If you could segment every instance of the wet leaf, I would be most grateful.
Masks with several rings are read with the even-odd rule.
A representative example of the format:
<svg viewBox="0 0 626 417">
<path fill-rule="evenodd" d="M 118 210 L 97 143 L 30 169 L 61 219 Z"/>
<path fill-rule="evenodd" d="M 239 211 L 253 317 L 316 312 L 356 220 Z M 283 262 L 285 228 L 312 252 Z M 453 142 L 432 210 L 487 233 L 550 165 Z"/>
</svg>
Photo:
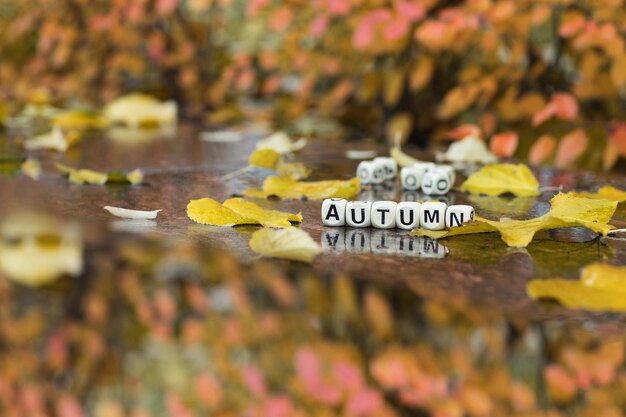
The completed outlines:
<svg viewBox="0 0 626 417">
<path fill-rule="evenodd" d="M 447 151 L 443 156 L 443 160 L 452 162 L 467 163 L 476 163 L 485 164 L 497 162 L 497 157 L 488 150 L 484 142 L 476 134 L 472 134 L 459 141 L 454 142 L 449 146 Z"/>
<path fill-rule="evenodd" d="M 137 184 L 141 184 L 143 181 L 144 176 L 142 171 L 140 169 L 136 169 L 126 174 L 126 178 L 130 184 L 137 185 Z"/>
<path fill-rule="evenodd" d="M 187 206 L 187 214 L 190 219 L 198 223 L 217 226 L 232 226 L 244 224 L 255 224 L 256 222 L 252 219 L 242 217 L 229 208 L 225 207 L 217 201 L 210 198 L 203 198 L 196 200 L 191 200 Z"/>
<path fill-rule="evenodd" d="M 582 197 L 594 199 L 604 199 L 618 202 L 619 203 L 626 202 L 626 191 L 624 191 L 612 186 L 604 186 L 595 192 L 573 192 L 569 194 L 571 194 Z"/>
<path fill-rule="evenodd" d="M 553 299 L 568 308 L 583 309 L 593 311 L 603 311 L 622 312 L 626 311 L 626 267 L 613 266 L 608 264 L 596 263 L 583 268 L 579 281 L 573 281 L 560 278 L 532 280 L 527 286 L 527 293 L 534 299 Z"/>
<path fill-rule="evenodd" d="M 68 149 L 70 145 L 66 136 L 60 128 L 56 127 L 51 131 L 45 134 L 37 135 L 24 141 L 24 148 L 28 150 L 54 150 L 60 152 L 64 152 Z"/>
<path fill-rule="evenodd" d="M 461 186 L 461 191 L 467 191 L 473 194 L 484 194 L 494 196 L 500 195 L 509 192 L 517 196 L 535 196 L 539 195 L 539 183 L 529 168 L 522 164 L 492 164 L 484 167 L 477 172 L 471 175 Z"/>
<path fill-rule="evenodd" d="M 302 138 L 294 142 L 290 138 L 285 132 L 280 131 L 258 141 L 256 145 L 257 149 L 271 149 L 281 154 L 285 154 L 298 151 L 305 147 L 307 142 L 306 139 Z"/>
<path fill-rule="evenodd" d="M 270 210 L 266 210 L 251 202 L 238 198 L 232 198 L 224 202 L 223 206 L 230 209 L 240 216 L 245 218 L 252 219 L 263 226 L 268 227 L 290 227 L 292 222 L 302 222 L 302 216 L 300 213 L 294 214 L 278 211 Z"/>
<path fill-rule="evenodd" d="M 316 256 L 323 251 L 320 245 L 312 239 L 310 235 L 301 229 L 295 228 L 290 228 L 281 230 L 267 229 L 262 229 L 255 232 L 250 241 L 250 246 L 253 251 L 263 256 L 288 259 L 293 260 L 310 263 Z"/>
<path fill-rule="evenodd" d="M 178 107 L 174 101 L 168 101 L 164 102 L 145 94 L 135 93 L 119 97 L 106 105 L 103 112 L 104 116 L 112 124 L 119 124 L 134 128 L 151 128 L 167 126 L 176 124 Z"/>
<path fill-rule="evenodd" d="M 41 172 L 41 163 L 37 159 L 29 158 L 21 165 L 21 171 L 26 175 L 31 178 L 35 180 L 39 179 Z"/>
<path fill-rule="evenodd" d="M 536 232 L 543 230 L 580 226 L 590 229 L 605 236 L 614 227 L 608 224 L 618 204 L 614 201 L 589 199 L 569 194 L 560 193 L 550 201 L 551 207 L 550 211 L 544 215 L 537 218 L 526 220 L 519 220 L 503 219 L 499 221 L 487 220 L 476 215 L 476 221 L 462 226 L 440 231 L 431 231 L 423 229 L 416 229 L 410 233 L 415 236 L 425 236 L 437 239 L 457 235 L 492 232 L 499 232 L 503 241 L 512 247 L 526 247 L 532 240 Z"/>
<path fill-rule="evenodd" d="M 281 154 L 272 149 L 257 149 L 250 155 L 249 160 L 249 165 L 255 167 L 268 169 L 275 170 L 281 160 Z"/>
<path fill-rule="evenodd" d="M 297 181 L 287 177 L 271 176 L 266 179 L 261 190 L 255 189 L 250 189 L 243 192 L 245 196 L 265 198 L 272 196 L 289 199 L 299 199 L 304 197 L 314 200 L 318 200 L 328 198 L 350 198 L 356 195 L 360 190 L 360 179 L 356 177 L 349 180 L 333 180 L 309 182 Z"/>
<path fill-rule="evenodd" d="M 94 112 L 83 110 L 68 110 L 53 116 L 51 120 L 53 125 L 61 128 L 67 131 L 70 130 L 79 130 L 100 129 L 106 127 L 108 123 L 105 118 Z"/>
<path fill-rule="evenodd" d="M 312 170 L 302 163 L 298 162 L 291 162 L 289 163 L 279 163 L 279 164 L 276 170 L 280 176 L 287 177 L 297 181 L 303 179 L 309 178 Z"/>
<path fill-rule="evenodd" d="M 155 219 L 160 211 L 163 209 L 159 209 L 151 211 L 138 210 L 109 206 L 105 206 L 104 209 L 113 215 L 117 217 L 125 218 L 130 219 Z"/>
</svg>

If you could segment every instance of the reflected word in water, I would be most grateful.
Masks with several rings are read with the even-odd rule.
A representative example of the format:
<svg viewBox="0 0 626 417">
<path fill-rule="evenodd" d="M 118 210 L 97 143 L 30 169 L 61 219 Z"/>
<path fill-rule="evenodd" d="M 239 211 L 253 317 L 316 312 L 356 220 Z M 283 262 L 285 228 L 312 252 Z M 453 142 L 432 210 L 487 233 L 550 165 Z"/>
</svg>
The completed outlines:
<svg viewBox="0 0 626 417">
<path fill-rule="evenodd" d="M 407 234 L 397 234 L 384 230 L 371 229 L 329 228 L 322 232 L 321 239 L 321 245 L 324 250 L 330 252 L 334 252 L 365 253 L 370 252 L 378 254 L 410 256 L 429 258 L 444 258 L 449 249 L 436 240 L 424 237 L 411 236 Z"/>
</svg>

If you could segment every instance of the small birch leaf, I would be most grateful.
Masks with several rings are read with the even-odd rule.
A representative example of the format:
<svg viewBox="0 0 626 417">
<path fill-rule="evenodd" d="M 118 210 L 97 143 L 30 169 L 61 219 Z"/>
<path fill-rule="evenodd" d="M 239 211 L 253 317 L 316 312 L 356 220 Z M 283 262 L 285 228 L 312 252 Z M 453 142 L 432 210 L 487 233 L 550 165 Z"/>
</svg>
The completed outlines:
<svg viewBox="0 0 626 417">
<path fill-rule="evenodd" d="M 250 246 L 253 251 L 263 256 L 288 259 L 293 260 L 310 263 L 314 257 L 323 251 L 320 245 L 312 239 L 308 233 L 298 228 L 289 228 L 280 230 L 268 229 L 260 229 L 253 234 L 250 242 Z"/>
<path fill-rule="evenodd" d="M 405 167 L 410 166 L 416 163 L 423 162 L 403 152 L 399 147 L 395 146 L 390 148 L 390 156 L 395 159 L 400 167 Z"/>
<path fill-rule="evenodd" d="M 275 170 L 279 164 L 281 160 L 281 154 L 271 149 L 256 149 L 250 156 L 248 161 L 250 166 L 267 169 Z"/>
<path fill-rule="evenodd" d="M 604 199 L 618 202 L 619 203 L 626 202 L 626 191 L 624 191 L 612 186 L 605 186 L 594 192 L 573 192 L 570 194 L 576 195 L 582 197 L 593 199 Z"/>
<path fill-rule="evenodd" d="M 223 206 L 230 209 L 238 215 L 245 218 L 254 220 L 263 226 L 268 227 L 290 227 L 292 222 L 302 222 L 302 217 L 301 213 L 295 214 L 272 210 L 266 210 L 251 202 L 238 198 L 232 198 L 224 202 Z"/>
<path fill-rule="evenodd" d="M 528 167 L 522 164 L 506 164 L 494 164 L 486 166 L 468 177 L 468 178 L 461 186 L 461 191 L 467 191 L 473 194 L 483 194 L 493 196 L 500 195 L 509 192 L 517 196 L 526 197 L 539 195 L 539 184 L 534 175 Z"/>
<path fill-rule="evenodd" d="M 232 226 L 244 224 L 257 224 L 255 220 L 249 218 L 245 218 L 239 215 L 232 210 L 224 206 L 217 201 L 210 198 L 204 198 L 196 200 L 191 200 L 187 206 L 187 214 L 190 219 L 198 223 L 217 226 Z"/>
<path fill-rule="evenodd" d="M 275 176 L 270 176 L 265 181 L 261 190 L 254 189 L 250 189 L 243 192 L 245 196 L 264 198 L 272 196 L 288 199 L 299 199 L 304 197 L 314 200 L 318 200 L 328 198 L 350 198 L 356 195 L 360 189 L 360 179 L 357 177 L 345 181 L 339 180 L 333 180 L 309 182 L 296 181 L 290 178 Z"/>
<path fill-rule="evenodd" d="M 288 135 L 284 132 L 280 131 L 258 141 L 256 145 L 257 149 L 270 149 L 282 154 L 286 154 L 300 150 L 305 147 L 307 142 L 306 139 L 302 138 L 294 142 L 292 142 Z"/>
</svg>

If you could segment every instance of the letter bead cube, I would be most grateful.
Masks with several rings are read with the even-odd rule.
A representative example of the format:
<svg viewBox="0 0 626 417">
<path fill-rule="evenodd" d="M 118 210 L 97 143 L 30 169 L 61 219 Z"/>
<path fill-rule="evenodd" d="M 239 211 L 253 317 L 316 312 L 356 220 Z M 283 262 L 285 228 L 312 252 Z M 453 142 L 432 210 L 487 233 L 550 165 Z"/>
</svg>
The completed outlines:
<svg viewBox="0 0 626 417">
<path fill-rule="evenodd" d="M 389 180 L 394 179 L 397 175 L 397 164 L 394 158 L 390 157 L 376 157 L 373 161 L 382 165 L 384 169 L 385 175 L 385 180 Z"/>
<path fill-rule="evenodd" d="M 351 227 L 371 227 L 371 212 L 372 202 L 358 201 L 353 201 L 351 202 L 347 202 L 346 209 L 346 224 Z"/>
<path fill-rule="evenodd" d="M 371 223 L 373 227 L 383 229 L 388 229 L 396 227 L 396 211 L 398 203 L 391 201 L 377 201 L 372 203 L 371 210 Z"/>
<path fill-rule="evenodd" d="M 421 204 L 420 219 L 420 226 L 425 229 L 430 230 L 441 230 L 445 229 L 445 218 L 447 205 L 445 203 L 437 202 L 426 202 Z"/>
<path fill-rule="evenodd" d="M 421 186 L 424 193 L 430 195 L 443 195 L 449 192 L 452 187 L 449 177 L 448 172 L 436 169 L 435 169 L 425 173 L 423 177 Z"/>
<path fill-rule="evenodd" d="M 445 219 L 445 224 L 447 228 L 458 227 L 467 222 L 473 221 L 475 217 L 475 213 L 474 208 L 468 205 L 452 205 L 447 208 Z"/>
<path fill-rule="evenodd" d="M 418 167 L 410 166 L 401 168 L 401 175 L 400 173 L 401 181 L 401 185 L 403 189 L 412 191 L 420 189 L 423 174 L 426 171 Z"/>
<path fill-rule="evenodd" d="M 420 210 L 421 204 L 417 202 L 406 201 L 398 203 L 396 214 L 396 227 L 400 229 L 409 230 L 419 227 L 420 215 Z"/>
<path fill-rule="evenodd" d="M 346 222 L 346 210 L 347 200 L 339 198 L 330 198 L 323 201 L 321 211 L 322 223 L 327 226 L 344 226 Z"/>
<path fill-rule="evenodd" d="M 441 170 L 447 173 L 451 184 L 452 185 L 454 184 L 456 177 L 456 173 L 454 167 L 453 167 L 449 165 L 437 165 L 436 168 L 437 170 Z"/>
<path fill-rule="evenodd" d="M 357 168 L 357 176 L 359 176 L 362 184 L 379 184 L 383 182 L 385 178 L 385 168 L 380 162 L 370 161 L 362 161 Z"/>
</svg>

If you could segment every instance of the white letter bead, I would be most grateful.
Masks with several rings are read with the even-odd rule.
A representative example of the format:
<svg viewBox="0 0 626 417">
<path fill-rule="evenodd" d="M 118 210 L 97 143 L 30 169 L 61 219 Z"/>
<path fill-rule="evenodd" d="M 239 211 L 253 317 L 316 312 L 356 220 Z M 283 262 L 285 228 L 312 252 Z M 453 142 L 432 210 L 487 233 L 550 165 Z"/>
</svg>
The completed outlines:
<svg viewBox="0 0 626 417">
<path fill-rule="evenodd" d="M 371 210 L 371 223 L 373 227 L 383 229 L 388 229 L 396 227 L 396 210 L 398 203 L 391 201 L 377 201 L 372 203 Z"/>
<path fill-rule="evenodd" d="M 448 175 L 451 184 L 453 185 L 455 181 L 456 177 L 456 173 L 454 168 L 452 166 L 448 165 L 437 165 L 436 169 L 439 170 L 445 171 Z"/>
<path fill-rule="evenodd" d="M 338 198 L 331 198 L 323 200 L 321 211 L 322 223 L 327 226 L 344 226 L 346 222 L 345 220 L 346 216 L 346 210 L 347 200 Z"/>
<path fill-rule="evenodd" d="M 447 172 L 435 169 L 427 172 L 423 177 L 421 186 L 424 193 L 430 195 L 441 195 L 445 194 L 449 192 L 452 186 Z"/>
<path fill-rule="evenodd" d="M 401 170 L 401 184 L 403 189 L 408 190 L 418 190 L 421 185 L 422 177 L 425 171 L 423 168 L 412 166 L 407 167 L 403 167 Z"/>
<path fill-rule="evenodd" d="M 475 216 L 475 212 L 472 206 L 466 205 L 452 205 L 447 208 L 445 219 L 445 224 L 447 228 L 456 227 L 460 226 L 464 223 L 469 222 L 474 220 Z"/>
<path fill-rule="evenodd" d="M 445 203 L 437 202 L 426 202 L 421 205 L 420 218 L 420 224 L 422 228 L 429 230 L 441 230 L 445 229 L 445 221 L 446 209 L 447 207 Z"/>
<path fill-rule="evenodd" d="M 414 167 L 416 167 L 422 169 L 424 173 L 425 172 L 435 169 L 437 166 L 438 165 L 432 162 L 418 162 L 411 165 Z"/>
<path fill-rule="evenodd" d="M 372 202 L 358 201 L 354 201 L 352 202 L 347 202 L 346 209 L 346 224 L 351 227 L 371 227 L 371 212 Z"/>
<path fill-rule="evenodd" d="M 397 175 L 397 164 L 394 158 L 390 157 L 377 157 L 372 161 L 379 163 L 384 167 L 385 175 L 386 180 L 394 179 Z"/>
<path fill-rule="evenodd" d="M 396 212 L 396 227 L 400 229 L 411 230 L 419 226 L 420 216 L 420 210 L 421 204 L 417 202 L 411 202 L 407 201 L 399 203 L 398 204 Z"/>
<path fill-rule="evenodd" d="M 370 184 L 372 181 L 374 170 L 374 164 L 370 161 L 363 161 L 359 163 L 357 168 L 356 175 L 359 177 L 362 184 Z"/>
<path fill-rule="evenodd" d="M 386 177 L 385 172 L 385 166 L 382 162 L 378 161 L 371 161 L 371 163 L 373 167 L 373 171 L 371 183 L 374 184 L 381 184 L 385 181 Z"/>
</svg>

